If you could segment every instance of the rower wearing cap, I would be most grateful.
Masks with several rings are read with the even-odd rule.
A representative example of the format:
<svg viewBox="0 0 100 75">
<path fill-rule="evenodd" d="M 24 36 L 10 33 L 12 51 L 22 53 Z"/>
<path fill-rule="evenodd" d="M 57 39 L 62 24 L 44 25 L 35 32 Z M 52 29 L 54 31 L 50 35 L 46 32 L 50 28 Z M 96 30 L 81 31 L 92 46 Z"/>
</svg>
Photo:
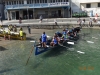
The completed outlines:
<svg viewBox="0 0 100 75">
<path fill-rule="evenodd" d="M 45 47 L 46 47 L 47 36 L 44 31 L 41 37 L 42 41 L 42 46 Z"/>
</svg>

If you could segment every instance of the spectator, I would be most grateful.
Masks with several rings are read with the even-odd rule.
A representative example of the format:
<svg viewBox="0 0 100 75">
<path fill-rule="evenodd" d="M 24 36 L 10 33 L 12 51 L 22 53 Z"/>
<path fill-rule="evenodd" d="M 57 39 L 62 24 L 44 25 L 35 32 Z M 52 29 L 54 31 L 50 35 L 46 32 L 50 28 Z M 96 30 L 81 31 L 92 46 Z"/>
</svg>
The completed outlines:
<svg viewBox="0 0 100 75">
<path fill-rule="evenodd" d="M 21 16 L 19 19 L 19 24 L 23 23 L 22 22 Z"/>
<path fill-rule="evenodd" d="M 54 19 L 55 25 L 57 25 L 57 21 L 58 20 Z"/>
<path fill-rule="evenodd" d="M 15 24 L 14 29 L 13 27 L 14 32 L 17 32 L 17 28 Z"/>
<path fill-rule="evenodd" d="M 85 20 L 83 18 L 82 22 L 82 25 L 85 25 Z"/>
<path fill-rule="evenodd" d="M 40 22 L 42 22 L 43 18 L 41 14 L 40 18 Z"/>
<path fill-rule="evenodd" d="M 92 27 L 93 27 L 92 23 L 92 19 L 90 17 L 89 22 L 89 26 Z"/>
<path fill-rule="evenodd" d="M 27 26 L 29 34 L 31 34 L 31 30 L 30 25 Z"/>
<path fill-rule="evenodd" d="M 81 26 L 81 22 L 82 22 L 80 18 L 79 19 L 77 22 L 79 25 L 80 26 Z"/>
<path fill-rule="evenodd" d="M 99 19 L 97 24 L 99 25 L 100 28 L 100 21 Z"/>
</svg>

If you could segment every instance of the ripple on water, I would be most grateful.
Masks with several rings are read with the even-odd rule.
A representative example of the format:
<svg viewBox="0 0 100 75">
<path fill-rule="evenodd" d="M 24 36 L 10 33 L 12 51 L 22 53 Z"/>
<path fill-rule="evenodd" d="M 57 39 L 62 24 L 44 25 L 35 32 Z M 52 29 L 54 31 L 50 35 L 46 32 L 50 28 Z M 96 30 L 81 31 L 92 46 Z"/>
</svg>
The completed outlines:
<svg viewBox="0 0 100 75">
<path fill-rule="evenodd" d="M 87 75 L 96 75 L 100 74 L 99 67 L 97 66 L 100 66 L 100 48 L 100 39 L 93 39 L 92 36 L 94 36 L 95 32 L 97 35 L 98 31 L 99 30 L 92 30 L 92 31 L 88 29 L 89 30 L 84 29 L 83 28 L 82 33 L 88 33 L 90 34 L 85 34 L 84 37 L 85 41 L 82 41 L 81 39 L 73 46 L 67 49 L 63 50 L 62 49 L 57 52 L 53 51 L 46 52 L 37 56 L 34 55 L 34 50 L 31 56 L 27 66 L 25 66 L 27 60 L 30 54 L 30 53 L 33 43 L 31 43 L 28 41 L 19 41 L 13 44 L 6 47 L 8 50 L 3 51 L 5 52 L 0 52 L 0 57 L 1 55 L 0 62 L 0 71 L 2 71 L 3 70 L 4 72 L 0 74 L 7 75 L 46 75 L 44 74 L 53 75 L 67 75 L 65 74 L 72 75 L 82 75 L 80 74 Z M 84 71 L 79 71 L 78 67 L 83 66 L 89 66 L 87 65 L 94 66 L 96 68 L 95 73 L 92 70 L 90 74 L 90 71 L 82 72 Z M 90 40 L 96 43 L 93 44 L 87 43 L 86 39 L 87 40 Z M 84 56 L 83 54 L 81 54 L 77 53 L 77 51 L 85 52 Z M 14 70 L 11 70 L 7 71 L 7 67 L 9 70 L 10 68 Z M 95 37 L 97 37 L 96 34 Z M 55 30 L 54 31 L 55 33 Z M 48 34 L 49 36 L 49 33 Z"/>
</svg>

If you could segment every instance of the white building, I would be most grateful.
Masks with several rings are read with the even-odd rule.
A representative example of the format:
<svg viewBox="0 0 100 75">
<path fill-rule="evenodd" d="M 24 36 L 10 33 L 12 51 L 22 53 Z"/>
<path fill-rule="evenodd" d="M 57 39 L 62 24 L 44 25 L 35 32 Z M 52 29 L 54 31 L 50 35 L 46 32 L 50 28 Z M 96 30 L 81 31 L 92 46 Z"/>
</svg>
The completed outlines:
<svg viewBox="0 0 100 75">
<path fill-rule="evenodd" d="M 41 15 L 45 18 L 46 18 L 61 17 L 66 18 L 70 17 L 70 4 L 69 0 L 4 0 L 5 4 L 5 10 L 6 8 L 5 14 L 8 20 L 9 19 L 19 19 L 21 17 L 23 19 L 28 19 L 39 18 L 40 14 Z"/>
<path fill-rule="evenodd" d="M 22 19 L 39 18 L 40 14 L 41 15 L 45 18 L 49 18 L 58 17 L 66 18 L 71 17 L 71 13 L 78 12 L 79 13 L 83 12 L 83 11 L 88 13 L 88 16 L 95 16 L 97 12 L 98 16 L 100 16 L 100 0 L 3 0 L 5 4 L 5 15 L 7 19 L 19 19 L 21 17 Z M 71 11 L 72 9 L 72 12 Z"/>
<path fill-rule="evenodd" d="M 95 16 L 97 12 L 98 16 L 100 16 L 100 0 L 72 0 L 72 6 L 71 4 L 73 12 L 82 12 L 83 11 L 87 12 L 88 16 L 92 16 L 91 15 Z M 92 13 L 93 13 L 93 14 L 92 15 Z"/>
</svg>

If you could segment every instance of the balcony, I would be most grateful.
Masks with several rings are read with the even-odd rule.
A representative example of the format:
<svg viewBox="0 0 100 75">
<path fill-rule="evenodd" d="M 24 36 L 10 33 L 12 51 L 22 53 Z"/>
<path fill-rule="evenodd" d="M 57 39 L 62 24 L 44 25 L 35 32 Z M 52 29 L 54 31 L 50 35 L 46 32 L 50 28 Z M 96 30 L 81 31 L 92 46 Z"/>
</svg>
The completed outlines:
<svg viewBox="0 0 100 75">
<path fill-rule="evenodd" d="M 6 7 L 6 10 L 11 9 L 20 9 L 33 8 L 44 8 L 57 7 L 65 7 L 69 6 L 69 2 L 57 2 L 55 3 L 42 3 L 30 4 L 24 4 L 12 5 L 8 5 L 4 6 Z"/>
</svg>

